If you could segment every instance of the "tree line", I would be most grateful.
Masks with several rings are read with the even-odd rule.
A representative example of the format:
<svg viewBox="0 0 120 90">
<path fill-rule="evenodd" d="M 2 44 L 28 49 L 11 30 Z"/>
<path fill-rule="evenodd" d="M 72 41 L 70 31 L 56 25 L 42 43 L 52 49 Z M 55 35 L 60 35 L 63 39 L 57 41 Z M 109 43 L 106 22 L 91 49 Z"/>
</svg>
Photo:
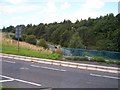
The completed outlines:
<svg viewBox="0 0 120 90">
<path fill-rule="evenodd" d="M 25 26 L 26 25 L 21 25 L 22 27 L 22 36 L 21 40 L 25 41 L 25 38 L 30 35 L 34 36 L 37 39 L 43 39 L 48 42 L 50 42 L 54 44 L 61 45 L 62 47 L 75 48 L 89 49 L 98 50 L 105 50 L 116 51 L 120 51 L 120 14 L 113 16 L 115 15 L 111 13 L 104 16 L 101 16 L 94 19 L 89 17 L 90 18 L 82 20 L 78 20 L 74 23 L 73 23 L 69 20 L 65 20 L 59 23 L 57 22 L 47 24 L 41 23 L 39 25 L 35 25 L 29 24 Z M 2 31 L 4 32 L 8 32 L 15 33 L 15 28 L 14 26 L 11 26 L 7 27 L 3 27 Z"/>
</svg>

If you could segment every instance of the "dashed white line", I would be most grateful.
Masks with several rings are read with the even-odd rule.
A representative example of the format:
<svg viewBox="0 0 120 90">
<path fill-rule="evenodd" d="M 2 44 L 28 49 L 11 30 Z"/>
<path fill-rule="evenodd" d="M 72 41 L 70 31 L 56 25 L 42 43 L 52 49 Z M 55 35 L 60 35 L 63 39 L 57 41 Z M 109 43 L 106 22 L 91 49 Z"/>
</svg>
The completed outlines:
<svg viewBox="0 0 120 90">
<path fill-rule="evenodd" d="M 108 76 L 104 75 L 92 74 L 93 73 L 89 74 L 92 76 L 101 77 L 114 79 L 120 79 L 119 77 Z"/>
<path fill-rule="evenodd" d="M 36 65 L 31 65 L 29 66 L 36 67 L 40 67 Z"/>
<path fill-rule="evenodd" d="M 36 83 L 32 82 L 19 79 L 6 76 L 2 75 L 0 75 L 0 77 L 3 77 L 11 80 L 1 80 L 0 82 L 4 82 L 13 81 L 17 81 L 29 84 L 37 86 L 39 86 L 39 87 L 43 85 Z"/>
<path fill-rule="evenodd" d="M 30 68 L 22 67 L 19 69 L 28 70 Z"/>
<path fill-rule="evenodd" d="M 54 68 L 41 66 L 34 65 L 30 65 L 33 67 L 40 68 L 38 67 L 45 69 L 57 71 L 61 71 L 65 72 L 67 70 L 61 69 Z"/>
<path fill-rule="evenodd" d="M 2 62 L 13 63 L 14 64 L 16 62 L 5 60 Z"/>
</svg>

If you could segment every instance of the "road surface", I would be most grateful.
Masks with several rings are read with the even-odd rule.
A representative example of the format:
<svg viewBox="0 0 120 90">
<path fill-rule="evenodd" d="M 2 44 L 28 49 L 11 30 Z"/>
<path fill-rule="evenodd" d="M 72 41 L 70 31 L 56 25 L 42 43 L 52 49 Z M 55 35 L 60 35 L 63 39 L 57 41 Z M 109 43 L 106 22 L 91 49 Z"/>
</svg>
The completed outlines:
<svg viewBox="0 0 120 90">
<path fill-rule="evenodd" d="M 41 64 L 29 62 L 16 60 L 13 59 L 3 58 L 0 61 L 2 64 L 2 71 L 0 74 L 0 78 L 2 78 L 2 80 L 0 80 L 1 83 L 2 81 L 2 86 L 8 87 L 23 88 L 118 88 L 118 86 L 120 86 L 118 82 L 120 79 L 118 76 L 118 74 L 112 73 L 103 72 L 95 71 L 84 70 L 80 69 L 67 67 L 57 66 L 46 64 Z"/>
</svg>

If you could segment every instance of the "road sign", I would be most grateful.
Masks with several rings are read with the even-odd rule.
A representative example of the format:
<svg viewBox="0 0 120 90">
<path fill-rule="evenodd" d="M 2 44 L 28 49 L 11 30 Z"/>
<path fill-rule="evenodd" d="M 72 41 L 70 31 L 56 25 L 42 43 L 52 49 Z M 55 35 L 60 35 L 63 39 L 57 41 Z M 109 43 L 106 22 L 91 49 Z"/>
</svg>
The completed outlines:
<svg viewBox="0 0 120 90">
<path fill-rule="evenodd" d="M 15 35 L 16 33 L 16 38 L 20 38 L 21 36 L 21 30 L 22 30 L 21 26 L 16 26 Z"/>
<path fill-rule="evenodd" d="M 20 26 L 16 26 L 16 30 L 15 31 L 16 35 L 15 35 L 18 40 L 18 53 L 19 51 L 19 38 L 21 37 L 21 33 L 22 27 Z"/>
</svg>

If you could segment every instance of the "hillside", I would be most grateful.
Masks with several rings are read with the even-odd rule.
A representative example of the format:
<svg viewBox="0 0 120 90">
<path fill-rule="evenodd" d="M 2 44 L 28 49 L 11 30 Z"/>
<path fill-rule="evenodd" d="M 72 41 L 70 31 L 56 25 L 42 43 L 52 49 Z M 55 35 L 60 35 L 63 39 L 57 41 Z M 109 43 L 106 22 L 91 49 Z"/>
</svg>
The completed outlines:
<svg viewBox="0 0 120 90">
<path fill-rule="evenodd" d="M 56 53 L 51 50 L 47 49 L 45 49 L 42 47 L 41 47 L 34 45 L 24 42 L 20 41 L 19 44 L 19 53 L 18 50 L 18 42 L 17 41 L 12 39 L 8 37 L 7 38 L 5 33 L 3 34 L 2 32 L 2 51 L 3 53 L 14 54 L 28 56 L 41 58 L 56 59 L 60 59 L 61 57 L 61 55 Z"/>
<path fill-rule="evenodd" d="M 37 38 L 35 39 L 44 39 L 48 42 L 54 43 L 55 44 L 63 46 L 61 47 L 78 48 L 91 49 L 102 50 L 119 51 L 120 51 L 120 37 L 119 39 L 120 33 L 120 15 L 115 16 L 111 13 L 104 16 L 100 16 L 100 17 L 94 19 L 90 18 L 89 18 L 86 20 L 78 20 L 74 23 L 73 23 L 69 20 L 64 20 L 63 22 L 57 23 L 57 22 L 46 24 L 40 23 L 39 25 L 35 25 L 29 24 L 27 26 L 23 25 L 21 25 L 22 27 L 22 38 L 20 39 L 24 41 L 25 36 L 24 38 L 23 36 L 29 35 L 33 35 Z M 8 26 L 10 27 L 5 27 L 1 30 L 4 32 L 11 32 L 15 33 L 15 27 L 13 26 Z"/>
</svg>

